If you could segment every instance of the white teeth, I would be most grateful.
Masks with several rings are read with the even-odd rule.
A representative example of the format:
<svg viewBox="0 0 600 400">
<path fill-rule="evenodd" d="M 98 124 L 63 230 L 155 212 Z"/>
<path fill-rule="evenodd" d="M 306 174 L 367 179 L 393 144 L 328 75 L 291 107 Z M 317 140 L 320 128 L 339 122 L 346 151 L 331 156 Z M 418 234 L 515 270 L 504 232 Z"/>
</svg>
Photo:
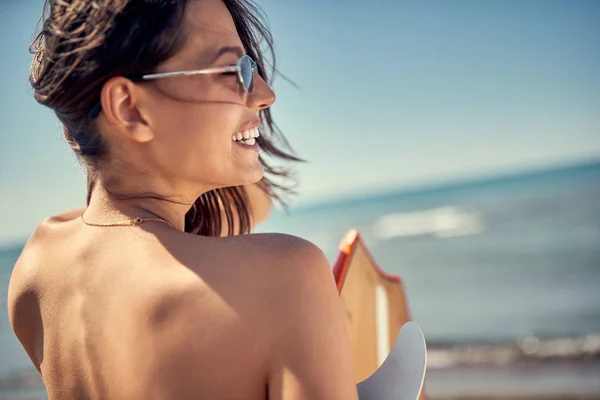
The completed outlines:
<svg viewBox="0 0 600 400">
<path fill-rule="evenodd" d="M 254 138 L 249 138 L 249 139 L 237 141 L 237 140 L 235 141 L 243 145 L 247 145 L 252 146 L 256 144 L 256 139 Z"/>
<path fill-rule="evenodd" d="M 244 139 L 246 139 L 246 140 L 259 137 L 260 135 L 258 128 L 255 128 L 241 132 L 239 132 L 233 135 L 232 138 L 233 141 L 240 141 Z"/>
</svg>

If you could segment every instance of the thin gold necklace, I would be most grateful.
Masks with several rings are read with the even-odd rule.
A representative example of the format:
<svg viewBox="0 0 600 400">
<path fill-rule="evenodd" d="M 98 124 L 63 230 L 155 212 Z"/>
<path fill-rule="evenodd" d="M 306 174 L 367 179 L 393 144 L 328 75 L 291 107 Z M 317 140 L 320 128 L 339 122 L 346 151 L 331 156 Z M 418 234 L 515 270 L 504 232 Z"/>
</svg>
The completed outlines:
<svg viewBox="0 0 600 400">
<path fill-rule="evenodd" d="M 125 226 L 136 226 L 141 224 L 145 222 L 152 222 L 150 221 L 160 222 L 164 223 L 173 228 L 175 227 L 169 222 L 161 218 L 145 218 L 137 217 L 132 219 L 110 223 L 91 223 L 86 221 L 82 213 L 80 216 L 83 222 L 87 225 L 92 226 L 104 227 Z"/>
</svg>

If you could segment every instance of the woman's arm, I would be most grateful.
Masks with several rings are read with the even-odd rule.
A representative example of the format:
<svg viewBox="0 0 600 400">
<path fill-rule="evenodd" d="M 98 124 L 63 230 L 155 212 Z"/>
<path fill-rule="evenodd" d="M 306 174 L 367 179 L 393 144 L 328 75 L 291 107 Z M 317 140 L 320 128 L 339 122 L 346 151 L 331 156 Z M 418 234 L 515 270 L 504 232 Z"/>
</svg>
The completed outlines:
<svg viewBox="0 0 600 400">
<path fill-rule="evenodd" d="M 280 255 L 280 274 L 277 279 L 277 290 L 271 301 L 269 312 L 273 312 L 273 329 L 275 333 L 272 343 L 272 352 L 268 380 L 269 400 L 354 400 L 358 398 L 354 375 L 352 355 L 345 319 L 344 310 L 327 260 L 319 248 L 309 243 L 297 242 L 297 248 Z"/>
</svg>

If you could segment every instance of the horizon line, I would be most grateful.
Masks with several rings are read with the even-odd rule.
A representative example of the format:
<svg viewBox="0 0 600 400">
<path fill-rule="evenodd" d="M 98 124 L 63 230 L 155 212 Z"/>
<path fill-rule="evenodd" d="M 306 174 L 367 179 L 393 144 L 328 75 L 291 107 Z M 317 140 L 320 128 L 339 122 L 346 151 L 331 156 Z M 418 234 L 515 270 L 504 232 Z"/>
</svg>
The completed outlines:
<svg viewBox="0 0 600 400">
<path fill-rule="evenodd" d="M 488 181 L 493 182 L 530 175 L 534 175 L 573 169 L 600 166 L 600 154 L 575 159 L 552 162 L 541 165 L 535 165 L 484 172 L 480 174 L 470 174 L 457 177 L 440 177 L 429 180 L 420 180 L 404 185 L 400 183 L 391 189 L 379 188 L 372 189 L 372 193 L 362 195 L 350 193 L 343 194 L 339 197 L 333 197 L 309 199 L 294 206 L 289 206 L 290 211 L 294 210 L 298 211 L 343 204 L 345 205 L 369 200 L 379 197 L 385 197 L 403 194 L 414 194 L 482 183 Z M 284 212 L 281 208 L 275 212 Z"/>
<path fill-rule="evenodd" d="M 289 211 L 304 211 L 318 208 L 352 204 L 370 200 L 379 197 L 387 197 L 402 194 L 413 194 L 446 189 L 468 185 L 473 185 L 487 181 L 493 182 L 530 175 L 534 175 L 573 169 L 600 166 L 600 154 L 576 159 L 559 161 L 548 163 L 544 165 L 534 165 L 513 169 L 507 169 L 499 171 L 492 171 L 455 178 L 446 178 L 442 177 L 427 181 L 423 180 L 405 185 L 400 184 L 391 189 L 373 189 L 373 192 L 365 195 L 359 195 L 350 193 L 341 195 L 340 197 L 311 199 L 296 205 L 289 205 Z M 29 238 L 16 238 L 0 241 L 0 252 L 23 246 Z M 284 209 L 275 207 L 271 213 L 276 214 L 285 213 Z"/>
</svg>

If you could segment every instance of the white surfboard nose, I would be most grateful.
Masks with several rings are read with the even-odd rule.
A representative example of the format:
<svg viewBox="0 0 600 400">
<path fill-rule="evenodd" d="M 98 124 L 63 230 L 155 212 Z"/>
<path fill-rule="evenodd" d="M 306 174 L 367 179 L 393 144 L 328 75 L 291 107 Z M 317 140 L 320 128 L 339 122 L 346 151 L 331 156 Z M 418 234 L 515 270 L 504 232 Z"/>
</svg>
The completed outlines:
<svg viewBox="0 0 600 400">
<path fill-rule="evenodd" d="M 425 376 L 427 357 L 427 352 L 425 338 L 419 326 L 415 323 L 409 321 L 402 326 L 391 351 L 381 366 L 368 378 L 358 384 L 359 400 L 417 400 L 422 389 Z"/>
</svg>

